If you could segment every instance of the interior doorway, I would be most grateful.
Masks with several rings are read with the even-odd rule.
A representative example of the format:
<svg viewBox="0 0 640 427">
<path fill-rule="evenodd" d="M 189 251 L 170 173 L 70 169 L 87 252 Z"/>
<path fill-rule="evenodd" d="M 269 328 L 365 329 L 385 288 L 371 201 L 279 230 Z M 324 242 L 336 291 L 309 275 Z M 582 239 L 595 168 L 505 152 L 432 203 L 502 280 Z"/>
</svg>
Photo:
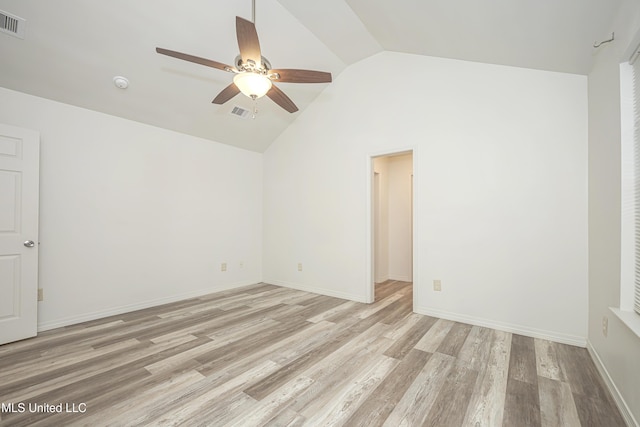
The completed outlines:
<svg viewBox="0 0 640 427">
<path fill-rule="evenodd" d="M 379 299 L 378 291 L 391 286 L 405 286 L 413 280 L 413 151 L 404 151 L 396 153 L 392 153 L 371 157 L 371 163 L 372 183 L 371 187 L 372 219 L 372 281 L 371 300 L 375 301 Z"/>
</svg>

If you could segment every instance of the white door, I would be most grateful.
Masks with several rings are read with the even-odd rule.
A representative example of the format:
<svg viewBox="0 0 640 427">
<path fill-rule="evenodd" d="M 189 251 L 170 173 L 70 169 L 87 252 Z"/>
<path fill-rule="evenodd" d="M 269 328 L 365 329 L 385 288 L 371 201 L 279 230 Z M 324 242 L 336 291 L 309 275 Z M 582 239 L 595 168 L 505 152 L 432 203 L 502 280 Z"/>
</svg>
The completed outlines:
<svg viewBox="0 0 640 427">
<path fill-rule="evenodd" d="M 39 193 L 39 132 L 4 125 L 0 125 L 0 344 L 35 336 L 37 332 L 38 266 L 38 215 Z"/>
</svg>

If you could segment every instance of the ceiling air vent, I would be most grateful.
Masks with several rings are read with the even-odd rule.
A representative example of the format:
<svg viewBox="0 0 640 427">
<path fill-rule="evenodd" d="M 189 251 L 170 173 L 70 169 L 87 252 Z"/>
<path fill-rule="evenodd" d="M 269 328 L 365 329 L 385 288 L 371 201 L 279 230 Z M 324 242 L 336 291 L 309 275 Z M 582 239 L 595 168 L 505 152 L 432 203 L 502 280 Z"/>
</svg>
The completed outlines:
<svg viewBox="0 0 640 427">
<path fill-rule="evenodd" d="M 26 20 L 22 18 L 17 17 L 6 12 L 0 10 L 0 32 L 8 34 L 21 39 L 25 39 L 25 32 Z"/>
<path fill-rule="evenodd" d="M 231 114 L 239 117 L 244 119 L 248 117 L 250 113 L 250 111 L 241 107 L 237 106 L 234 106 L 230 113 Z"/>
</svg>

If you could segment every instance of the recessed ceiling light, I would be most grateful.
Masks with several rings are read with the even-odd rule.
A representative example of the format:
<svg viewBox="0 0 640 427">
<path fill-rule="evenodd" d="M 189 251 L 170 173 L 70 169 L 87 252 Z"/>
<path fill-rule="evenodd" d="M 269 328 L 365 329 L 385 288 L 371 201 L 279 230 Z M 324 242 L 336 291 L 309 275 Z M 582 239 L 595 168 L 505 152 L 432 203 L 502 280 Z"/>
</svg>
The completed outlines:
<svg viewBox="0 0 640 427">
<path fill-rule="evenodd" d="M 118 88 L 123 89 L 127 89 L 129 84 L 129 82 L 127 78 L 121 76 L 117 76 L 113 78 L 114 85 Z"/>
</svg>

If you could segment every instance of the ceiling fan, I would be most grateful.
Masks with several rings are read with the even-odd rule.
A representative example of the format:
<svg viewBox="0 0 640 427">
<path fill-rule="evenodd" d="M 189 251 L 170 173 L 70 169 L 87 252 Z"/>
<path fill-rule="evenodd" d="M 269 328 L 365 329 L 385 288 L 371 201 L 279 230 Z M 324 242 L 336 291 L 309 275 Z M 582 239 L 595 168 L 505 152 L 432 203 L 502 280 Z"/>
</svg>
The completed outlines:
<svg viewBox="0 0 640 427">
<path fill-rule="evenodd" d="M 254 22 L 249 21 L 240 17 L 236 17 L 236 31 L 240 54 L 235 59 L 233 67 L 219 62 L 183 53 L 161 48 L 156 48 L 157 53 L 196 63 L 229 72 L 234 74 L 233 82 L 219 93 L 212 102 L 216 104 L 223 104 L 241 92 L 255 101 L 257 99 L 266 95 L 281 107 L 290 113 L 298 111 L 297 107 L 287 95 L 274 84 L 275 82 L 292 83 L 327 83 L 332 81 L 331 73 L 319 71 L 295 69 L 272 69 L 269 61 L 262 56 L 258 36 Z M 253 3 L 253 15 L 255 18 L 255 3 Z"/>
</svg>

